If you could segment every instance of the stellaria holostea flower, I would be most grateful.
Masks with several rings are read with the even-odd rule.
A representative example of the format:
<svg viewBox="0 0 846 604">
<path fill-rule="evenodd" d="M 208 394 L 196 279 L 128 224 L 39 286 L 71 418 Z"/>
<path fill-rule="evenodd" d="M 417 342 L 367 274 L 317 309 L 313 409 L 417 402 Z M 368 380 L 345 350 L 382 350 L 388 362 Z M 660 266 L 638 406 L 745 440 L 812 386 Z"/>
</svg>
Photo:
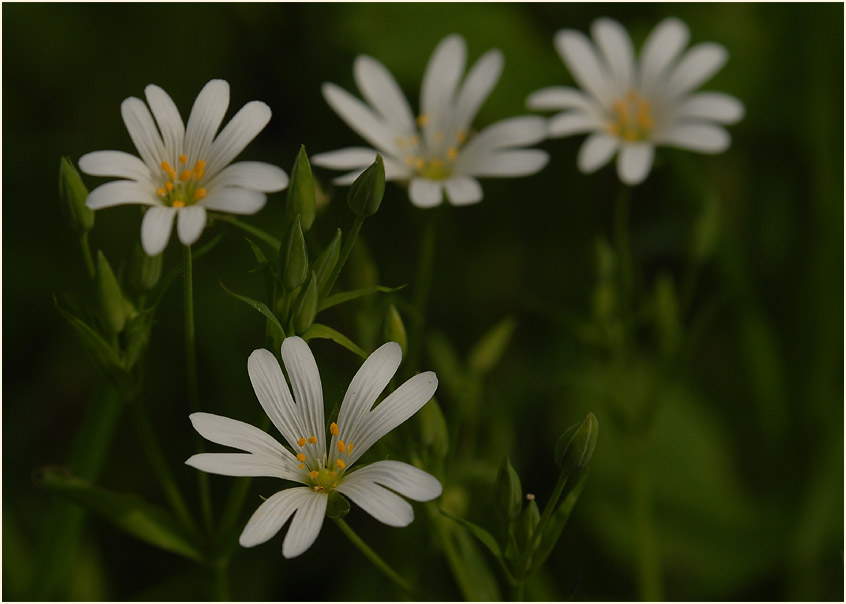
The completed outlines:
<svg viewBox="0 0 846 604">
<path fill-rule="evenodd" d="M 646 178 L 652 166 L 655 145 L 665 145 L 706 153 L 720 153 L 730 145 L 730 134 L 719 124 L 733 124 L 743 117 L 744 107 L 738 99 L 723 93 L 693 91 L 721 68 L 727 59 L 728 53 L 724 47 L 715 43 L 701 43 L 679 56 L 689 40 L 689 29 L 678 19 L 668 18 L 656 26 L 647 39 L 636 62 L 630 36 L 620 24 L 610 19 L 599 19 L 592 24 L 593 44 L 580 32 L 564 29 L 555 34 L 555 46 L 582 90 L 565 87 L 545 88 L 534 93 L 526 100 L 530 108 L 565 110 L 549 120 L 549 136 L 560 137 L 591 132 L 580 149 L 577 162 L 580 170 L 588 174 L 602 167 L 619 151 L 617 168 L 620 179 L 627 184 L 638 184 Z"/>
<path fill-rule="evenodd" d="M 293 399 L 276 358 L 264 348 L 254 351 L 248 359 L 248 372 L 259 402 L 290 448 L 286 448 L 265 432 L 246 423 L 207 413 L 193 413 L 190 418 L 196 430 L 205 438 L 213 442 L 238 449 L 247 453 L 203 453 L 192 456 L 185 463 L 203 471 L 230 476 L 263 476 L 281 478 L 306 485 L 282 490 L 265 500 L 252 515 L 240 537 L 241 546 L 251 547 L 270 540 L 293 515 L 293 519 L 283 543 L 283 555 L 288 558 L 298 556 L 310 547 L 319 533 L 327 507 L 328 496 L 334 491 L 343 494 L 379 521 L 392 526 L 407 526 L 414 518 L 412 506 L 396 494 L 418 501 L 427 501 L 441 495 L 441 484 L 433 476 L 409 464 L 390 460 L 377 461 L 357 470 L 349 471 L 353 464 L 383 436 L 413 415 L 432 397 L 437 387 L 437 377 L 432 371 L 413 376 L 374 408 L 377 398 L 396 372 L 401 360 L 401 349 L 397 343 L 387 343 L 371 354 L 354 377 L 341 404 L 337 422 L 330 423 L 327 435 L 324 417 L 322 386 L 315 360 L 307 344 L 299 337 L 289 337 L 282 343 L 281 354 L 293 389 Z"/>
<path fill-rule="evenodd" d="M 215 138 L 229 104 L 229 84 L 223 80 L 212 80 L 206 84 L 196 99 L 186 126 L 170 96 L 158 86 L 148 85 L 145 90 L 148 107 L 140 98 L 126 98 L 121 105 L 121 113 L 130 136 L 141 158 L 119 151 L 99 151 L 86 154 L 79 161 L 80 169 L 90 175 L 124 178 L 97 187 L 89 194 L 86 205 L 93 210 L 124 204 L 150 205 L 143 218 L 141 235 L 143 248 L 148 255 L 156 255 L 166 247 L 176 217 L 179 240 L 187 246 L 199 239 L 206 224 L 206 209 L 236 214 L 254 214 L 265 205 L 266 193 L 284 190 L 289 179 L 282 169 L 263 162 L 246 162 L 230 163 L 267 124 L 272 112 L 265 103 L 254 101 L 246 103 Z"/>
<path fill-rule="evenodd" d="M 473 119 L 499 78 L 503 67 L 502 53 L 497 50 L 488 51 L 473 66 L 461 84 L 467 53 L 464 40 L 459 35 L 450 35 L 439 43 L 426 68 L 421 89 L 420 114 L 415 118 L 407 101 L 394 78 L 380 62 L 368 56 L 358 56 L 354 64 L 354 75 L 357 85 L 368 105 L 334 84 L 324 83 L 323 94 L 327 101 L 347 124 L 376 148 L 353 147 L 315 155 L 311 161 L 318 166 L 353 171 L 334 180 L 338 184 L 349 184 L 374 160 L 377 150 L 383 155 L 387 180 L 408 181 L 410 201 L 420 207 L 432 207 L 442 203 L 444 190 L 451 204 L 460 205 L 475 203 L 482 199 L 482 189 L 475 177 L 500 177 L 529 175 L 538 172 L 548 161 L 548 155 L 540 150 L 520 148 L 545 139 L 545 122 L 534 116 L 513 117 L 494 124 L 474 135 L 471 128 Z"/>
</svg>

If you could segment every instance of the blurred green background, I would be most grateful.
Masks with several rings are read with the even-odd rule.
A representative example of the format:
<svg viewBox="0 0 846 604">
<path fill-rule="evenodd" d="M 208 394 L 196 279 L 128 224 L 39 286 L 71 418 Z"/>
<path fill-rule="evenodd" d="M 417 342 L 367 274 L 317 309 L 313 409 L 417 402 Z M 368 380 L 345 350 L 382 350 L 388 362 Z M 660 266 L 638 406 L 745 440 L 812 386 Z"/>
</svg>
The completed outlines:
<svg viewBox="0 0 846 604">
<path fill-rule="evenodd" d="M 661 274 L 683 281 L 692 237 L 707 201 L 719 207 L 719 237 L 702 268 L 675 336 L 682 342 L 670 362 L 647 324 L 632 355 L 617 364 L 584 336 L 594 317 L 596 237 L 611 238 L 613 207 L 619 186 L 613 166 L 586 177 L 574 165 L 581 136 L 545 142 L 552 161 L 534 178 L 483 181 L 485 200 L 469 208 L 440 207 L 424 366 L 439 370 L 443 340 L 463 358 L 484 333 L 507 315 L 518 325 L 500 365 L 486 378 L 481 406 L 470 410 L 459 441 L 461 465 L 444 497 L 453 512 L 492 528 L 491 483 L 503 455 L 509 455 L 527 490 L 545 502 L 555 482 L 552 452 L 558 434 L 593 410 L 602 427 L 589 482 L 559 546 L 526 595 L 536 599 L 636 600 L 642 559 L 630 498 L 635 449 L 643 454 L 665 597 L 677 600 L 843 600 L 843 6 L 839 4 L 694 4 L 628 5 L 494 4 L 165 5 L 4 4 L 3 25 L 3 599 L 30 599 L 45 567 L 38 554 L 51 499 L 33 485 L 32 474 L 40 465 L 65 463 L 87 404 L 104 389 L 70 328 L 53 307 L 53 293 L 82 291 L 85 277 L 75 238 L 63 221 L 56 198 L 59 158 L 102 149 L 134 150 L 120 118 L 119 103 L 155 82 L 171 94 L 185 118 L 201 85 L 215 77 L 230 81 L 230 114 L 252 98 L 269 103 L 274 119 L 242 157 L 274 162 L 289 172 L 300 143 L 312 154 L 361 143 L 321 98 L 320 85 L 329 80 L 355 92 L 351 63 L 360 52 L 376 57 L 391 70 L 416 108 L 423 68 L 439 39 L 453 32 L 465 36 L 471 61 L 496 46 L 506 57 L 503 75 L 475 122 L 478 127 L 523 112 L 526 95 L 541 87 L 573 83 L 551 44 L 555 30 L 566 27 L 586 31 L 597 16 L 621 20 L 639 45 L 658 20 L 675 15 L 690 25 L 692 43 L 715 40 L 730 49 L 730 61 L 703 89 L 728 92 L 746 103 L 746 119 L 731 128 L 733 146 L 717 157 L 660 149 L 656 167 L 632 199 L 632 241 L 643 299 L 648 301 Z M 246 375 L 246 357 L 265 340 L 262 317 L 223 294 L 217 281 L 259 298 L 263 290 L 244 239 L 235 232 L 194 268 L 201 393 L 204 410 L 254 422 L 260 413 Z M 88 518 L 68 576 L 50 589 L 47 599 L 206 599 L 203 570 L 130 539 L 109 525 Z M 398 597 L 329 522 L 314 547 L 294 561 L 281 558 L 281 538 L 236 555 L 232 570 L 232 594 L 239 599 L 373 600 Z M 181 463 L 195 451 L 184 396 L 181 296 L 178 285 L 170 290 L 153 333 L 145 398 L 179 483 L 193 488 L 195 472 Z M 424 211 L 413 208 L 398 185 L 389 185 L 381 211 L 361 231 L 373 265 L 360 255 L 343 277 L 351 285 L 374 279 L 391 286 L 414 282 Z M 428 537 L 426 513 L 416 504 L 417 520 L 409 529 L 389 529 L 355 508 L 347 520 L 376 550 L 426 586 L 428 599 L 457 599 L 463 596 Z M 122 419 L 99 483 L 163 503 L 127 417 Z M 117 264 L 129 258 L 141 225 L 137 206 L 98 211 L 91 242 Z M 390 298 L 378 297 L 330 316 L 331 323 L 371 348 L 378 344 L 373 332 Z M 339 400 L 359 361 L 333 344 L 314 344 L 328 402 Z M 332 190 L 329 172 L 316 170 L 331 199 L 311 233 L 320 245 L 352 220 L 342 190 Z M 251 222 L 281 236 L 283 196 L 277 193 Z M 643 404 L 657 409 L 648 437 L 633 443 L 630 419 Z M 277 486 L 269 479 L 253 482 L 245 514 Z M 213 493 L 226 494 L 231 479 L 212 477 Z M 164 265 L 178 265 L 180 252 L 172 241 Z M 438 398 L 449 416 L 451 400 L 443 385 Z"/>
</svg>

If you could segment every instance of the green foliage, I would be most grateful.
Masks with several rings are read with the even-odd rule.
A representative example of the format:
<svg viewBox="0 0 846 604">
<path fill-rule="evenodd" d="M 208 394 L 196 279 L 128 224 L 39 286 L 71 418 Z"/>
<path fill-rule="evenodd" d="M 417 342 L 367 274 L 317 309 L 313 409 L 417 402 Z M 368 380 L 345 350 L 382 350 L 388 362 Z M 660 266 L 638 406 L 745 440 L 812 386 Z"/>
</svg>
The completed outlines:
<svg viewBox="0 0 846 604">
<path fill-rule="evenodd" d="M 88 191 L 83 183 L 79 174 L 68 157 L 63 157 L 60 162 L 59 177 L 59 197 L 63 213 L 71 227 L 79 234 L 85 234 L 93 228 L 95 219 L 94 214 L 85 204 L 88 195 Z"/>
<path fill-rule="evenodd" d="M 298 217 L 303 231 L 309 231 L 314 221 L 316 214 L 315 190 L 311 167 L 304 146 L 301 146 L 293 165 L 287 190 L 286 211 L 289 220 L 293 221 Z"/>
<path fill-rule="evenodd" d="M 377 212 L 381 204 L 385 189 L 385 170 L 382 156 L 377 154 L 375 162 L 361 173 L 351 185 L 348 196 L 348 205 L 355 215 L 362 218 L 370 217 Z"/>
</svg>

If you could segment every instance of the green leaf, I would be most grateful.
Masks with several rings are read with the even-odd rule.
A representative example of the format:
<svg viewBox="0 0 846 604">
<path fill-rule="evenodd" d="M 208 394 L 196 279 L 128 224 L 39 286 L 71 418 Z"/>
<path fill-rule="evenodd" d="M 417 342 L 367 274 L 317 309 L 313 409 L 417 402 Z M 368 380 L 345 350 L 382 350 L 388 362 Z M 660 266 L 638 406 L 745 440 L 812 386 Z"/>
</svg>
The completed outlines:
<svg viewBox="0 0 846 604">
<path fill-rule="evenodd" d="M 398 291 L 406 287 L 406 285 L 402 285 L 394 288 L 378 285 L 376 286 L 343 292 L 326 297 L 320 304 L 318 311 L 321 311 L 336 305 L 378 292 L 389 293 Z"/>
<path fill-rule="evenodd" d="M 368 355 L 358 346 L 348 338 L 339 332 L 325 325 L 314 323 L 301 337 L 306 341 L 313 339 L 329 339 L 333 341 L 363 358 L 366 359 Z"/>
<path fill-rule="evenodd" d="M 117 351 L 108 343 L 91 327 L 75 315 L 60 306 L 58 299 L 54 295 L 54 304 L 61 315 L 67 319 L 76 332 L 88 352 L 97 366 L 109 374 L 115 369 L 123 369 L 123 363 Z"/>
<path fill-rule="evenodd" d="M 484 375 L 494 368 L 505 352 L 515 329 L 517 325 L 516 320 L 511 317 L 506 317 L 486 333 L 479 341 L 469 355 L 468 366 L 471 371 L 480 375 Z"/>
<path fill-rule="evenodd" d="M 469 521 L 456 517 L 441 509 L 440 513 L 465 528 L 484 545 L 497 558 L 502 559 L 502 552 L 496 540 L 488 531 L 477 525 Z"/>
<path fill-rule="evenodd" d="M 247 304 L 262 314 L 277 328 L 284 339 L 285 335 L 285 331 L 279 321 L 269 308 L 263 302 L 257 301 L 248 297 L 237 294 L 225 287 L 221 281 L 220 284 L 221 288 L 228 294 L 234 298 L 239 300 Z"/>
<path fill-rule="evenodd" d="M 588 473 L 587 469 L 580 473 L 575 484 L 551 516 L 534 554 L 530 573 L 533 572 L 543 564 L 551 553 L 558 541 L 577 501 L 587 481 Z"/>
<path fill-rule="evenodd" d="M 148 503 L 133 495 L 117 494 L 93 485 L 59 468 L 45 468 L 39 474 L 37 480 L 39 485 L 50 492 L 74 502 L 111 523 L 125 532 L 142 541 L 159 548 L 200 562 L 203 556 L 188 534 L 167 511 Z"/>
</svg>

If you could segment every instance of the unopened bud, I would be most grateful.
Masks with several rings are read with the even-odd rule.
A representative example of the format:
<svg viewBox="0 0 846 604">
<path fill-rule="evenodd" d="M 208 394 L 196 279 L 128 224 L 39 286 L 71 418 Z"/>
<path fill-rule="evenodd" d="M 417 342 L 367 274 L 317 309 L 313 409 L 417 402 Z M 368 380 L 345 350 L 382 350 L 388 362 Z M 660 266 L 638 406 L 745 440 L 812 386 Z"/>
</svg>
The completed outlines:
<svg viewBox="0 0 846 604">
<path fill-rule="evenodd" d="M 149 291 L 157 285 L 161 275 L 163 254 L 159 254 L 155 256 L 148 256 L 139 243 L 135 248 L 133 255 L 131 276 L 132 280 L 132 285 L 136 291 L 141 292 Z"/>
<path fill-rule="evenodd" d="M 536 502 L 533 498 L 528 503 L 520 515 L 515 528 L 515 536 L 518 547 L 520 551 L 524 550 L 530 543 L 532 535 L 540 520 L 541 516 Z"/>
<path fill-rule="evenodd" d="M 500 466 L 494 488 L 494 507 L 496 512 L 502 517 L 511 520 L 517 517 L 520 513 L 522 505 L 522 490 L 519 476 L 511 465 L 509 459 L 506 457 Z"/>
<path fill-rule="evenodd" d="M 361 217 L 367 217 L 377 213 L 384 195 L 385 183 L 385 171 L 382 156 L 377 154 L 376 160 L 358 176 L 351 186 L 348 196 L 348 204 L 355 215 Z"/>
<path fill-rule="evenodd" d="M 301 146 L 293 166 L 287 193 L 286 206 L 287 219 L 292 220 L 299 214 L 302 231 L 309 231 L 315 219 L 316 210 L 315 187 L 311 167 L 304 146 Z"/>
<path fill-rule="evenodd" d="M 94 225 L 94 212 L 85 205 L 86 200 L 88 196 L 88 192 L 78 172 L 67 157 L 63 157 L 60 162 L 59 181 L 59 194 L 62 210 L 72 228 L 80 235 L 89 231 Z"/>
<path fill-rule="evenodd" d="M 405 327 L 401 317 L 395 305 L 391 304 L 388 308 L 384 319 L 382 331 L 384 340 L 399 343 L 404 357 L 407 350 L 407 337 Z"/>
<path fill-rule="evenodd" d="M 562 470 L 573 472 L 582 468 L 587 465 L 591 458 L 595 448 L 598 436 L 598 422 L 594 414 L 589 412 L 584 421 L 567 429 L 559 439 L 555 449 L 555 462 Z"/>
<path fill-rule="evenodd" d="M 306 287 L 301 292 L 296 302 L 293 315 L 294 319 L 294 329 L 296 334 L 303 334 L 312 324 L 317 312 L 318 298 L 317 281 L 313 271 Z"/>
<path fill-rule="evenodd" d="M 284 248 L 281 265 L 283 283 L 286 289 L 293 290 L 304 282 L 308 275 L 308 254 L 298 215 L 292 223 L 285 243 L 281 246 L 280 250 Z"/>
<path fill-rule="evenodd" d="M 119 285 L 115 276 L 107 260 L 100 250 L 97 257 L 96 283 L 101 325 L 108 334 L 118 334 L 123 330 L 128 314 L 128 309 Z"/>
</svg>

